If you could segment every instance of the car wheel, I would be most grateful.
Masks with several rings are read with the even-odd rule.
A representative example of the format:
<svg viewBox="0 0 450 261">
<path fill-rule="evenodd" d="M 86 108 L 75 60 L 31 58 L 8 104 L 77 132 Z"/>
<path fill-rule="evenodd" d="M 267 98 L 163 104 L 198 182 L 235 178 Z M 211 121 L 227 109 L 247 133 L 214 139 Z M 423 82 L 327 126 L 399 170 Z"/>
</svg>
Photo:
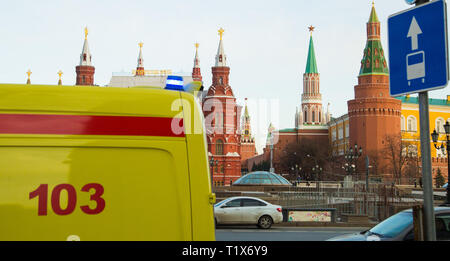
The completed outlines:
<svg viewBox="0 0 450 261">
<path fill-rule="evenodd" d="M 258 221 L 258 226 L 263 229 L 268 229 L 272 226 L 273 222 L 272 218 L 270 216 L 266 215 L 261 217 L 260 218 Z"/>
</svg>

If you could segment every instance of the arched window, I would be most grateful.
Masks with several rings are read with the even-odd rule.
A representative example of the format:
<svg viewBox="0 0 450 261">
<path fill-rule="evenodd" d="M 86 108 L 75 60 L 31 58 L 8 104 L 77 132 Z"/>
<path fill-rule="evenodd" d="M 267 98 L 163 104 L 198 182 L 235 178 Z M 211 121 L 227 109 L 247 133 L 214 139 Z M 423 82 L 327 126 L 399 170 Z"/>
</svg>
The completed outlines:
<svg viewBox="0 0 450 261">
<path fill-rule="evenodd" d="M 401 131 L 405 131 L 406 130 L 405 127 L 405 118 L 402 114 L 401 119 Z"/>
<path fill-rule="evenodd" d="M 216 155 L 223 155 L 224 151 L 223 150 L 223 141 L 219 139 L 219 140 L 216 141 Z"/>
<path fill-rule="evenodd" d="M 315 112 L 313 109 L 312 114 L 312 121 L 314 124 L 315 120 Z"/>
<path fill-rule="evenodd" d="M 408 116 L 407 121 L 407 131 L 414 132 L 418 131 L 417 130 L 417 121 L 415 117 L 413 116 Z"/>
<path fill-rule="evenodd" d="M 438 133 L 445 133 L 445 131 L 444 126 L 445 122 L 443 118 L 439 117 L 438 119 L 437 117 L 435 124 L 435 128 Z"/>
<path fill-rule="evenodd" d="M 304 112 L 304 122 L 307 123 L 308 122 L 307 111 L 306 109 Z"/>
</svg>

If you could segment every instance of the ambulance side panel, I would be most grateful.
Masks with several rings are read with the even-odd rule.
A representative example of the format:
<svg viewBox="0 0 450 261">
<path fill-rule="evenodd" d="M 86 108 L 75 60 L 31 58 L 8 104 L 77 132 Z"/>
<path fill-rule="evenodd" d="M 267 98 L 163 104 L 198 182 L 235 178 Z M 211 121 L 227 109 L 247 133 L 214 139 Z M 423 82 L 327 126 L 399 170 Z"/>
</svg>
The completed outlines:
<svg viewBox="0 0 450 261">
<path fill-rule="evenodd" d="M 179 98 L 180 93 L 157 90 L 138 90 L 114 88 L 54 86 L 0 85 L 0 240 L 193 240 L 191 198 L 186 136 L 152 136 L 125 132 L 131 129 L 141 131 L 141 126 L 127 126 L 122 134 L 114 132 L 122 127 L 119 123 L 138 124 L 147 120 L 176 117 L 182 111 L 171 111 L 172 102 Z M 98 119 L 104 120 L 112 119 L 111 132 L 104 130 Z M 66 129 L 76 132 L 68 135 Z M 34 129 L 44 133 L 31 133 Z M 25 114 L 27 121 L 21 120 Z M 121 121 L 124 116 L 128 121 Z"/>
<path fill-rule="evenodd" d="M 198 102 L 194 100 L 194 96 L 188 93 L 181 93 L 183 101 L 184 124 L 187 142 L 187 150 L 189 161 L 189 167 L 191 191 L 192 213 L 193 239 L 202 241 L 211 240 L 215 240 L 215 229 L 213 207 L 215 200 L 215 194 L 212 193 L 211 186 L 211 182 L 209 170 L 206 139 L 203 114 L 200 106 Z"/>
</svg>

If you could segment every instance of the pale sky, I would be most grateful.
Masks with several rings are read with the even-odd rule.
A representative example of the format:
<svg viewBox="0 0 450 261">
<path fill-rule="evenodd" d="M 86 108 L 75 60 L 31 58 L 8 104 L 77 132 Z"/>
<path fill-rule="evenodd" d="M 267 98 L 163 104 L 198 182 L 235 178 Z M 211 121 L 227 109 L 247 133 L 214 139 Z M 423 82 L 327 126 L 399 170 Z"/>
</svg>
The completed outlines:
<svg viewBox="0 0 450 261">
<path fill-rule="evenodd" d="M 357 78 L 366 41 L 366 23 L 369 18 L 372 0 L 324 0 L 320 1 L 290 0 L 269 1 L 265 0 L 169 0 L 161 1 L 105 0 L 99 1 L 87 0 L 36 1 L 16 0 L 3 2 L 0 11 L 0 58 L 0 83 L 25 83 L 28 68 L 33 72 L 31 80 L 35 84 L 57 84 L 59 70 L 63 71 L 63 85 L 75 85 L 75 67 L 78 63 L 84 40 L 84 26 L 89 28 L 89 44 L 95 69 L 95 83 L 101 86 L 107 85 L 113 72 L 131 72 L 136 66 L 140 40 L 144 43 L 143 52 L 145 69 L 169 69 L 190 74 L 192 70 L 196 42 L 200 43 L 199 53 L 201 70 L 205 87 L 211 86 L 211 72 L 219 40 L 217 30 L 222 26 L 225 30 L 223 41 L 230 71 L 230 84 L 239 103 L 243 104 L 246 97 L 256 105 L 250 112 L 259 152 L 264 145 L 268 125 L 271 120 L 277 128 L 294 128 L 295 108 L 301 104 L 302 76 L 305 70 L 309 39 L 308 25 L 316 26 L 313 36 L 324 108 L 330 102 L 333 117 L 339 117 L 347 112 L 347 101 L 354 98 L 353 88 L 357 83 Z M 387 17 L 410 7 L 402 0 L 376 0 L 375 6 L 381 25 L 382 44 L 387 58 Z M 431 98 L 445 98 L 449 93 L 448 88 L 428 93 Z M 278 106 L 267 117 L 264 103 Z"/>
</svg>

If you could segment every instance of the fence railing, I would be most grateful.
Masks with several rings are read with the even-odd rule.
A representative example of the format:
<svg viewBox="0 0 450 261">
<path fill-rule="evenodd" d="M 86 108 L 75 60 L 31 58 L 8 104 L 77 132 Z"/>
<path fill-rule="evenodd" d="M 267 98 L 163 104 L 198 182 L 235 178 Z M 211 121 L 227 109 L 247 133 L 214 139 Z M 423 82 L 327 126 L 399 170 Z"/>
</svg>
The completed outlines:
<svg viewBox="0 0 450 261">
<path fill-rule="evenodd" d="M 301 184 L 292 188 L 287 191 L 279 191 L 274 199 L 280 205 L 287 208 L 332 208 L 336 209 L 336 217 L 338 221 L 345 215 L 364 215 L 375 221 L 380 221 L 390 216 L 403 209 L 408 208 L 417 203 L 420 199 L 414 197 L 409 194 L 403 192 L 394 186 L 383 184 L 371 184 L 366 191 L 365 184 L 354 183 L 351 187 L 334 182 L 322 182 L 318 183 Z"/>
</svg>

